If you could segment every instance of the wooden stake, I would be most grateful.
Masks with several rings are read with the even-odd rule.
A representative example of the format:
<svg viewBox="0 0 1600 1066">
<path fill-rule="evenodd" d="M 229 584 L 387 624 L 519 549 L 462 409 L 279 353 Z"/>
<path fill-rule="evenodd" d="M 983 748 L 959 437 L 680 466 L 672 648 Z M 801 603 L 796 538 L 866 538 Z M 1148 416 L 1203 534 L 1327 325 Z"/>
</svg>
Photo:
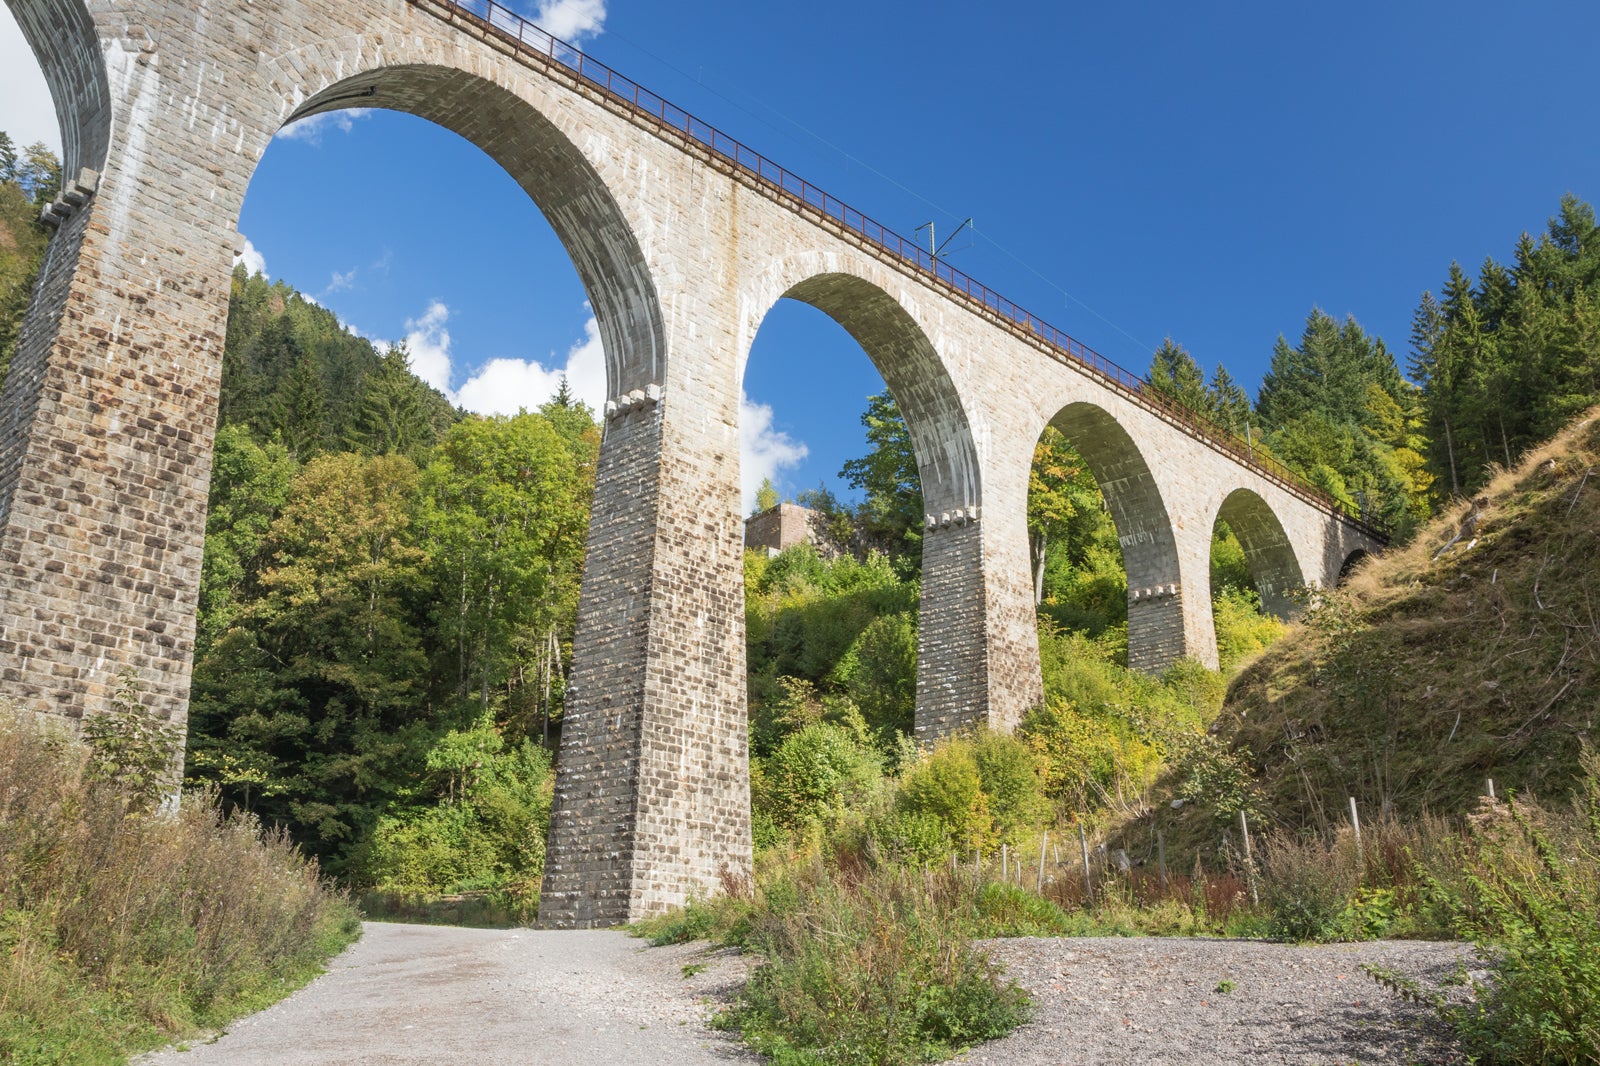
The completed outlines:
<svg viewBox="0 0 1600 1066">
<path fill-rule="evenodd" d="M 1359 845 L 1361 841 L 1361 829 L 1356 800 L 1353 796 L 1348 798 L 1352 825 L 1356 842 Z"/>
<path fill-rule="evenodd" d="M 1042 894 L 1044 881 L 1045 860 L 1048 847 L 1048 830 L 1042 834 L 1041 841 L 1041 847 L 1038 866 L 1036 882 L 1036 890 Z"/>
<path fill-rule="evenodd" d="M 1487 778 L 1487 796 L 1491 801 L 1495 800 L 1495 792 L 1493 778 Z"/>
<path fill-rule="evenodd" d="M 1259 896 L 1254 871 L 1251 844 L 1245 811 L 1241 809 L 1239 813 L 1239 820 L 1242 836 L 1247 878 L 1250 888 L 1253 903 L 1259 906 Z"/>
<path fill-rule="evenodd" d="M 1164 839 L 1164 832 L 1158 829 L 1157 834 L 1158 856 L 1158 866 L 1161 884 L 1164 891 L 1169 887 L 1168 872 L 1165 858 Z"/>
<path fill-rule="evenodd" d="M 1084 870 L 1085 903 L 1092 903 L 1093 897 L 1092 881 L 1086 835 L 1080 821 L 1079 827 L 1080 845 Z"/>
</svg>

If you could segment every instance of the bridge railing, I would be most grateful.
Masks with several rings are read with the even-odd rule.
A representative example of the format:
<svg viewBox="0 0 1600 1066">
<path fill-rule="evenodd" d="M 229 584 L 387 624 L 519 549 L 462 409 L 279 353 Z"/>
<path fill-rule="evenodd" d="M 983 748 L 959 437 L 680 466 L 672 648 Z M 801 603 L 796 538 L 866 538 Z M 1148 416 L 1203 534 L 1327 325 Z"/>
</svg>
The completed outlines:
<svg viewBox="0 0 1600 1066">
<path fill-rule="evenodd" d="M 1388 531 L 1363 515 L 1352 515 L 1343 504 L 1271 456 L 1259 454 L 1250 442 L 1156 393 L 1145 379 L 1115 363 L 901 235 L 841 201 L 721 131 L 540 28 L 536 24 L 493 0 L 410 0 L 419 6 L 442 8 L 488 30 L 526 54 L 554 62 L 611 98 L 686 136 L 735 167 L 796 201 L 796 206 L 822 216 L 909 265 L 1011 327 L 1033 338 L 1059 357 L 1085 367 L 1109 386 L 1313 505 L 1330 512 L 1377 540 L 1387 542 Z"/>
</svg>

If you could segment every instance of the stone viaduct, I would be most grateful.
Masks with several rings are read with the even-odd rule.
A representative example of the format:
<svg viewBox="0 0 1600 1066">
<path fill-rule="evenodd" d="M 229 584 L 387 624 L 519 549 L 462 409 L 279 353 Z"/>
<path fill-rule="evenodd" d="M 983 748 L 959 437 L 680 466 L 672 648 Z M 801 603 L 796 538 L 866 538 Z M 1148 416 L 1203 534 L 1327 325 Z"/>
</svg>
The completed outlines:
<svg viewBox="0 0 1600 1066">
<path fill-rule="evenodd" d="M 1130 660 L 1151 670 L 1185 656 L 1216 664 L 1208 565 L 1212 528 L 1219 515 L 1238 533 L 1267 606 L 1285 612 L 1290 587 L 1335 581 L 1351 554 L 1378 547 L 1378 537 L 1284 472 L 1252 462 L 1243 445 L 1164 406 L 1130 376 L 831 197 L 487 0 L 7 0 L 42 65 L 63 131 L 66 188 L 45 219 L 56 226 L 0 407 L 0 674 L 7 696 L 73 719 L 105 705 L 121 669 L 137 670 L 161 714 L 185 721 L 225 321 L 241 204 L 256 164 L 281 126 L 306 115 L 355 106 L 404 110 L 453 130 L 488 153 L 524 187 L 570 252 L 600 324 L 610 385 L 540 920 L 560 926 L 612 924 L 678 903 L 750 861 L 737 423 L 743 364 L 763 316 L 783 296 L 813 304 L 848 329 L 881 371 L 910 427 L 927 507 L 915 729 L 926 739 L 978 722 L 1008 729 L 1042 695 L 1024 513 L 1032 448 L 1046 425 L 1058 426 L 1088 459 L 1118 526 L 1129 579 Z"/>
</svg>

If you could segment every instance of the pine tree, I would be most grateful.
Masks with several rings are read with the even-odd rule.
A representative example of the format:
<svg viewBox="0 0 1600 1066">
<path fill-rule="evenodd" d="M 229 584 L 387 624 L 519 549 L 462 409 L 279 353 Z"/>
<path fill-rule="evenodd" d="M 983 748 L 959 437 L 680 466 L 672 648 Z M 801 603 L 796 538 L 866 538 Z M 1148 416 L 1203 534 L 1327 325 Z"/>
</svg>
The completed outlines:
<svg viewBox="0 0 1600 1066">
<path fill-rule="evenodd" d="M 1215 414 L 1210 393 L 1206 389 L 1203 371 L 1188 352 L 1169 337 L 1165 339 L 1153 356 L 1148 378 L 1151 389 L 1163 397 L 1203 418 L 1212 418 Z"/>
<path fill-rule="evenodd" d="M 302 355 L 283 387 L 273 398 L 273 421 L 291 455 L 302 462 L 314 456 L 321 450 L 324 424 L 325 392 L 320 373 L 310 356 Z"/>
<path fill-rule="evenodd" d="M 409 370 L 409 352 L 401 342 L 382 355 L 378 369 L 365 380 L 359 407 L 352 426 L 347 435 L 347 444 L 354 450 L 369 455 L 400 455 L 413 456 L 434 442 L 434 430 L 427 417 L 420 391 L 426 387 Z"/>
<path fill-rule="evenodd" d="M 16 147 L 10 136 L 5 131 L 0 131 L 0 183 L 16 183 L 18 179 L 18 157 Z"/>
<path fill-rule="evenodd" d="M 1253 411 L 1248 393 L 1234 381 L 1223 365 L 1219 363 L 1214 372 L 1209 388 L 1213 418 L 1219 426 L 1237 436 L 1244 437 L 1251 422 Z"/>
</svg>

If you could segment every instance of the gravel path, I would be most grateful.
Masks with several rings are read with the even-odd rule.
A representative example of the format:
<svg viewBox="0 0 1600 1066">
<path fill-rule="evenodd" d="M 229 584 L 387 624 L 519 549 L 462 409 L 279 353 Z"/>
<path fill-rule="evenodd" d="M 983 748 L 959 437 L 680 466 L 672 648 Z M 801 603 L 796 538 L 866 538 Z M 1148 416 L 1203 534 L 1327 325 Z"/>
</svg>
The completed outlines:
<svg viewBox="0 0 1600 1066">
<path fill-rule="evenodd" d="M 725 996 L 743 975 L 742 961 L 694 945 L 656 949 L 619 931 L 540 932 L 365 923 L 363 938 L 332 962 L 328 973 L 272 1008 L 235 1023 L 221 1038 L 134 1059 L 135 1066 L 416 1066 L 436 1064 L 586 1066 L 601 1063 L 667 1063 L 706 1066 L 759 1061 L 728 1035 L 707 1030 L 705 999 Z M 685 965 L 707 969 L 685 978 Z"/>
<path fill-rule="evenodd" d="M 1006 1038 L 980 1046 L 955 1061 L 1013 1066 L 1153 1066 L 1165 1064 L 1293 1064 L 1464 1063 L 1450 1036 L 1426 1009 L 1401 1002 L 1360 970 L 1370 962 L 1438 985 L 1463 966 L 1481 966 L 1468 945 L 1392 941 L 1303 947 L 1254 941 L 1150 938 L 1106 939 L 1065 938 L 987 941 L 988 953 L 1034 997 L 1035 1019 Z"/>
<path fill-rule="evenodd" d="M 221 1038 L 134 1059 L 136 1066 L 418 1066 L 433 1064 L 577 1066 L 604 1063 L 710 1066 L 763 1061 L 705 1023 L 714 1006 L 731 998 L 747 974 L 746 959 L 699 944 L 655 949 L 618 931 L 546 932 L 367 923 L 363 939 L 333 962 L 328 973 L 294 996 L 231 1027 Z M 1361 971 L 1369 961 L 1436 984 L 1477 961 L 1465 945 L 1403 942 L 1303 947 L 1234 939 L 1004 939 L 986 943 L 990 954 L 1034 997 L 1034 1020 L 1010 1036 L 973 1049 L 956 1062 L 1002 1066 L 1163 1066 L 1167 1064 L 1433 1064 L 1465 1061 L 1428 1011 L 1401 1003 Z"/>
</svg>

